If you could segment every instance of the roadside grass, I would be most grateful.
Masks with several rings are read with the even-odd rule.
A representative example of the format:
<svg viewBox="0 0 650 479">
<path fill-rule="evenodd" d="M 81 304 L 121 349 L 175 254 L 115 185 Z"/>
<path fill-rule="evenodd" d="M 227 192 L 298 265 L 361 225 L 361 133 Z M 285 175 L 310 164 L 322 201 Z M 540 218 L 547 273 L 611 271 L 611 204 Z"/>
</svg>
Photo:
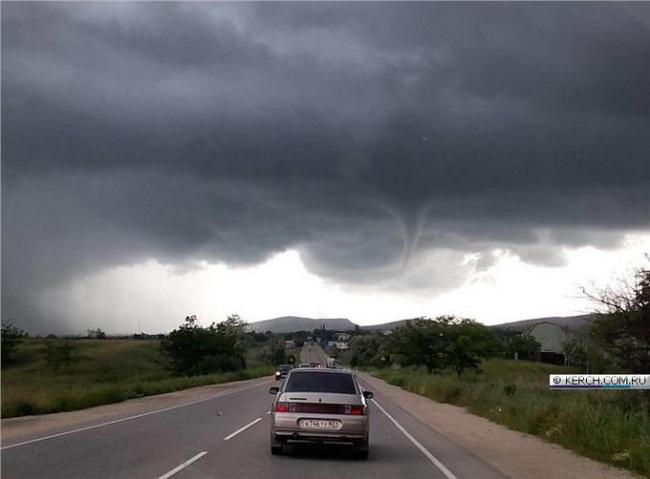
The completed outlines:
<svg viewBox="0 0 650 479">
<path fill-rule="evenodd" d="M 650 398 L 647 391 L 549 391 L 548 386 L 548 374 L 577 372 L 570 368 L 531 362 L 492 359 L 482 363 L 482 373 L 469 372 L 459 379 L 453 373 L 429 374 L 424 369 L 374 370 L 372 374 L 404 389 L 430 398 L 436 401 L 454 404 L 512 429 L 535 435 L 573 450 L 585 456 L 650 477 Z"/>
<path fill-rule="evenodd" d="M 159 340 L 73 340 L 76 360 L 55 370 L 47 365 L 45 349 L 48 339 L 28 339 L 21 345 L 15 363 L 2 368 L 1 418 L 76 410 L 124 400 L 199 386 L 253 378 L 272 374 L 274 368 L 257 362 L 250 368 L 240 371 L 189 377 L 173 376 L 166 368 L 165 360 L 159 349 Z"/>
</svg>

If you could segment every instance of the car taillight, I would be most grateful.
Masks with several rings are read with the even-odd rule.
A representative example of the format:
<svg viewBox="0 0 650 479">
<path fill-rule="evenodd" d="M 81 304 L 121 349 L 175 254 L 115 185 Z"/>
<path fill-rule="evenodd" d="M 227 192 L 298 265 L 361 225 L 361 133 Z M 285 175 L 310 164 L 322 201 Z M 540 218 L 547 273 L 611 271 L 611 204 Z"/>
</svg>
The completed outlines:
<svg viewBox="0 0 650 479">
<path fill-rule="evenodd" d="M 276 405 L 275 412 L 285 413 L 289 412 L 289 404 L 285 402 L 278 402 Z"/>
<path fill-rule="evenodd" d="M 358 406 L 352 405 L 351 408 L 350 414 L 353 415 L 365 415 L 365 407 L 363 406 Z"/>
<path fill-rule="evenodd" d="M 348 405 L 344 406 L 344 414 L 349 415 L 365 415 L 366 411 L 364 406 L 356 405 Z"/>
</svg>

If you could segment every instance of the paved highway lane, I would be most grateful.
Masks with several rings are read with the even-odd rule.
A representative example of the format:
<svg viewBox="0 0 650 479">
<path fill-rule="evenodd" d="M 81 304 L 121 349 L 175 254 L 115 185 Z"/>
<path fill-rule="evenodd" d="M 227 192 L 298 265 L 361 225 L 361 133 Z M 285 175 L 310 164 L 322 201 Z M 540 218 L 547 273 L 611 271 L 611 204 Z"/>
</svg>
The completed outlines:
<svg viewBox="0 0 650 479">
<path fill-rule="evenodd" d="M 322 446 L 300 445 L 291 446 L 283 456 L 271 456 L 269 448 L 269 410 L 272 398 L 267 391 L 276 381 L 263 379 L 244 386 L 238 386 L 222 395 L 190 405 L 45 440 L 2 449 L 2 478 L 9 478 L 213 478 L 231 477 L 235 478 L 286 477 L 301 474 L 316 478 L 346 477 L 463 478 L 500 478 L 505 477 L 496 470 L 422 424 L 399 406 L 380 394 L 370 407 L 371 421 L 370 455 L 368 460 L 353 459 L 351 448 L 343 446 Z"/>
<path fill-rule="evenodd" d="M 326 364 L 327 356 L 321 347 L 314 343 L 305 343 L 304 347 L 301 349 L 300 358 L 300 363 L 318 363 L 325 367 Z"/>
</svg>

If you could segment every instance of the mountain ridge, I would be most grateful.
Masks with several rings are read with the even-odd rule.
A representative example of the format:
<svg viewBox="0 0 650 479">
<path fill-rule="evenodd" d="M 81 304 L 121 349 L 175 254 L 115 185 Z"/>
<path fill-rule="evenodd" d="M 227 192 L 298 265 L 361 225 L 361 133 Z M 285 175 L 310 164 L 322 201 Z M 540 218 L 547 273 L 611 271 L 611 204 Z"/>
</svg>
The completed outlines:
<svg viewBox="0 0 650 479">
<path fill-rule="evenodd" d="M 353 330 L 357 325 L 346 318 L 311 318 L 295 316 L 283 316 L 266 320 L 255 322 L 249 324 L 249 329 L 253 331 L 260 332 L 270 331 L 274 333 L 286 333 L 296 331 L 312 331 L 320 328 L 324 325 L 327 330 Z"/>
<path fill-rule="evenodd" d="M 326 330 L 344 331 L 353 330 L 358 327 L 364 330 L 374 331 L 393 330 L 416 318 L 398 320 L 379 324 L 367 325 L 358 325 L 346 318 L 312 318 L 296 316 L 282 316 L 276 318 L 250 323 L 248 329 L 258 332 L 288 333 L 295 331 L 312 331 L 320 328 L 324 325 Z M 596 315 L 592 314 L 582 314 L 584 315 L 543 317 L 528 319 L 490 325 L 489 327 L 495 329 L 505 329 L 517 331 L 523 331 L 536 324 L 547 322 L 569 329 L 581 329 L 587 327 L 589 323 L 595 319 Z"/>
</svg>

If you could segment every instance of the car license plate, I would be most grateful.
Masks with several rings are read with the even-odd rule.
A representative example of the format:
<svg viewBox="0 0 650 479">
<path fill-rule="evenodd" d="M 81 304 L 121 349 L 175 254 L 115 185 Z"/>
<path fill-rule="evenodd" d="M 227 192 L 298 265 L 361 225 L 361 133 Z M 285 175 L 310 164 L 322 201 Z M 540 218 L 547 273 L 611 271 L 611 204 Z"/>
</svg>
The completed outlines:
<svg viewBox="0 0 650 479">
<path fill-rule="evenodd" d="M 299 422 L 299 426 L 304 429 L 332 430 L 339 430 L 342 426 L 341 422 L 337 420 L 315 419 L 301 419 Z"/>
</svg>

